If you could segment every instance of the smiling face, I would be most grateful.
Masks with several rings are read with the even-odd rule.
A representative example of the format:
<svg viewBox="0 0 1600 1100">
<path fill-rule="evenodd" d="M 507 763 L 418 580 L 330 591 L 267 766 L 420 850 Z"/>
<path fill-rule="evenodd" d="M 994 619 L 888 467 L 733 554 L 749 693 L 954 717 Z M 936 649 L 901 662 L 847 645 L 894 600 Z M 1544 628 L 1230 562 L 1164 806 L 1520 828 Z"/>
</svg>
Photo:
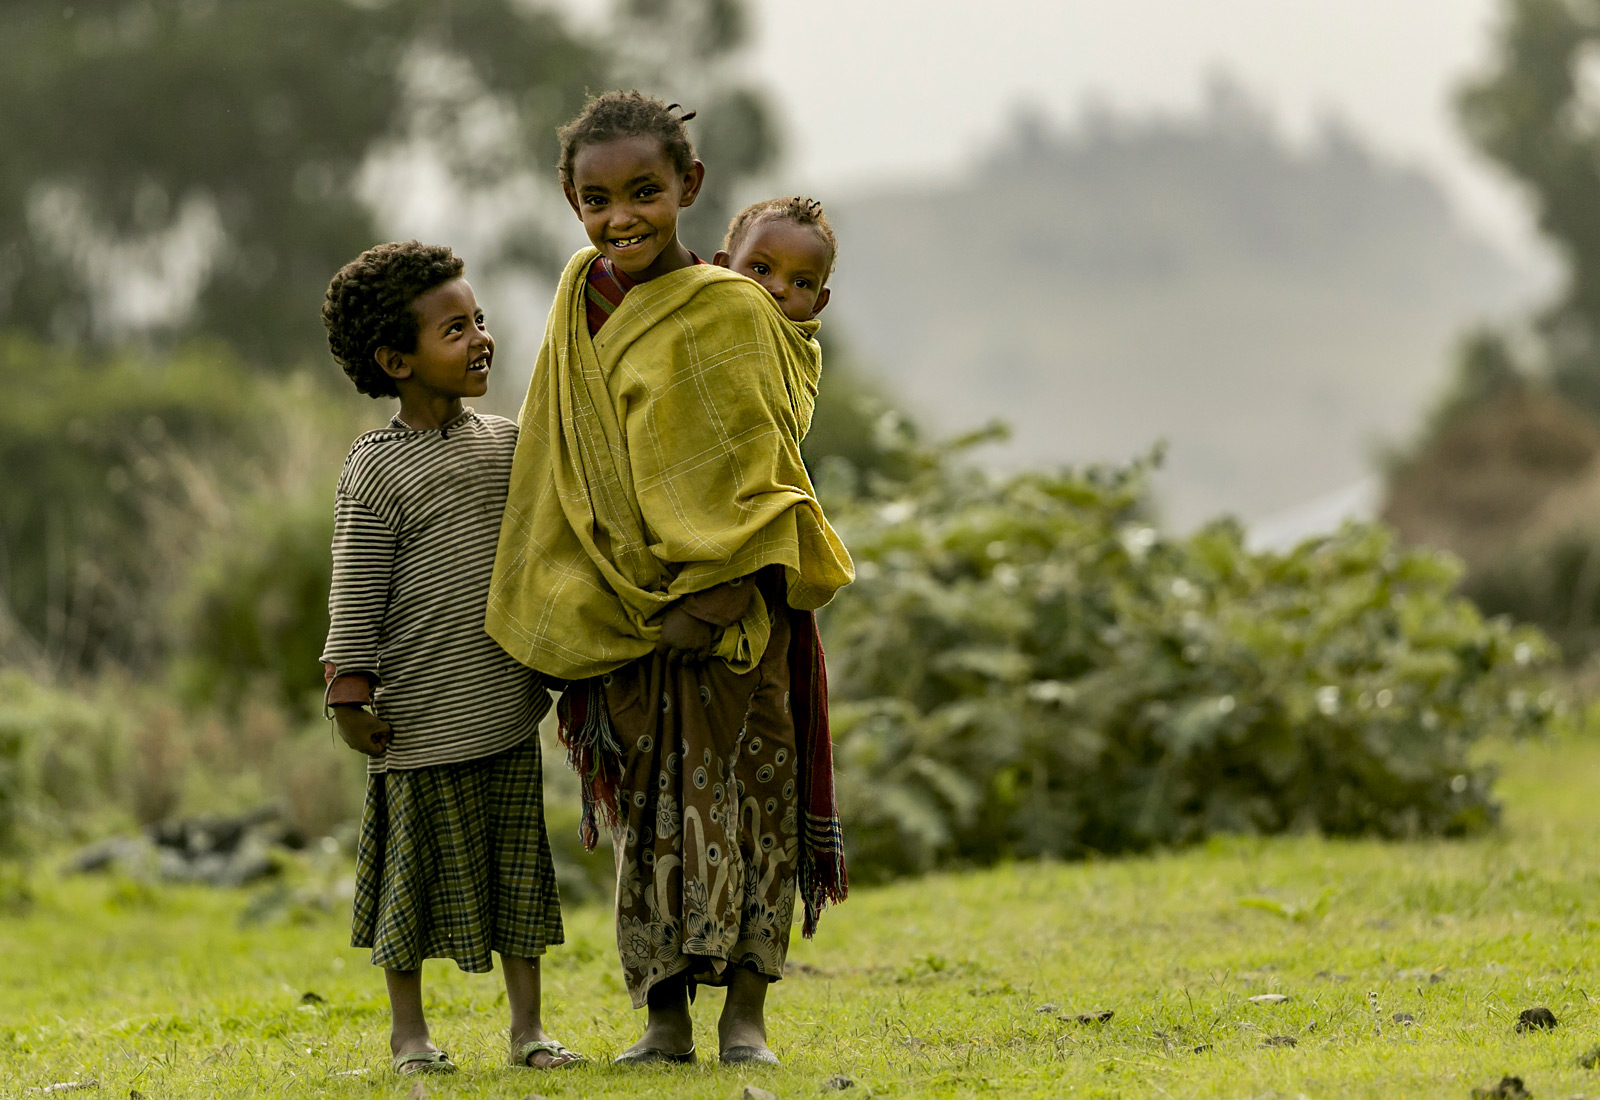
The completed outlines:
<svg viewBox="0 0 1600 1100">
<path fill-rule="evenodd" d="M 820 232 L 813 227 L 799 224 L 786 218 L 765 217 L 747 229 L 732 255 L 718 253 L 717 262 L 760 283 L 775 299 L 786 317 L 793 321 L 811 320 L 826 306 L 831 292 L 824 286 L 832 261 L 831 249 Z"/>
<path fill-rule="evenodd" d="M 485 394 L 495 346 L 470 284 L 463 278 L 454 278 L 431 288 L 414 299 L 409 306 L 417 321 L 417 342 L 413 352 L 401 352 L 388 348 L 379 348 L 378 360 L 383 369 L 395 379 L 404 403 L 442 400 L 446 403 Z"/>
<path fill-rule="evenodd" d="M 570 205 L 581 219 L 591 242 L 612 264 L 635 280 L 643 282 L 694 263 L 693 257 L 677 238 L 678 213 L 695 202 L 704 174 L 704 166 L 696 160 L 688 173 L 678 173 L 659 140 L 649 135 L 635 135 L 580 147 L 574 156 L 571 182 L 564 187 Z"/>
</svg>

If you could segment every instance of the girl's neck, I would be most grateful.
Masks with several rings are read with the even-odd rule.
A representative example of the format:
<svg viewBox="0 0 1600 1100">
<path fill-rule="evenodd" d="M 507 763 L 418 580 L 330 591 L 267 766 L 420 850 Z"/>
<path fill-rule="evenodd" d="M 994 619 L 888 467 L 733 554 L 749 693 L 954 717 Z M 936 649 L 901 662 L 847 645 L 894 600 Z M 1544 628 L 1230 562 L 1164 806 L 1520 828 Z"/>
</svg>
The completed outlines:
<svg viewBox="0 0 1600 1100">
<path fill-rule="evenodd" d="M 438 395 L 421 395 L 413 393 L 402 393 L 398 418 L 409 429 L 421 431 L 436 430 L 450 423 L 462 414 L 463 406 L 460 397 L 446 397 Z"/>
<path fill-rule="evenodd" d="M 693 266 L 696 261 L 694 256 L 674 234 L 672 241 L 656 258 L 649 266 L 639 273 L 627 273 L 630 279 L 637 283 L 642 283 L 683 268 Z"/>
</svg>

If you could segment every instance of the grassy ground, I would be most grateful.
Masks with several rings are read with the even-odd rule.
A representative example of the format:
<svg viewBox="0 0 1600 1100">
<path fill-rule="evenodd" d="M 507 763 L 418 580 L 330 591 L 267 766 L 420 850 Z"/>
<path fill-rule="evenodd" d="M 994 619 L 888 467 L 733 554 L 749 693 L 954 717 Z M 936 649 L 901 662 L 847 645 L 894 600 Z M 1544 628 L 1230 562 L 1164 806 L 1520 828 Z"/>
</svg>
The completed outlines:
<svg viewBox="0 0 1600 1100">
<path fill-rule="evenodd" d="M 770 1014 L 781 1070 L 736 1071 L 707 1066 L 620 1072 L 604 1062 L 634 1039 L 641 1020 L 626 1008 L 604 908 L 570 911 L 567 942 L 546 961 L 547 1019 L 553 1031 L 598 1064 L 550 1075 L 503 1068 L 499 977 L 465 975 L 438 963 L 428 973 L 436 1035 L 465 1072 L 426 1083 L 430 1097 L 736 1097 L 751 1083 L 784 1097 L 816 1096 L 836 1073 L 856 1079 L 855 1096 L 1285 1097 L 1468 1097 L 1472 1089 L 1515 1073 L 1537 1097 L 1600 1096 L 1600 1072 L 1577 1061 L 1600 1037 L 1600 743 L 1571 741 L 1505 750 L 1508 825 L 1501 834 L 1472 842 L 1411 844 L 1230 840 L 1174 856 L 1086 865 L 1021 865 L 861 892 L 827 917 L 815 943 L 796 941 L 790 977 L 774 989 Z M 38 878 L 32 906 L 0 919 L 0 1097 L 64 1081 L 97 1079 L 101 1097 L 402 1097 L 412 1087 L 387 1073 L 383 984 L 362 953 L 344 948 L 346 912 L 264 906 L 256 895 L 204 890 L 151 891 L 128 882 Z M 1519 1010 L 1545 1004 L 1561 1021 L 1552 1032 L 1515 1033 Z M 709 1046 L 719 997 L 709 990 L 695 1010 Z M 1113 1009 L 1110 1022 L 1079 1024 L 1072 1015 Z M 267 922 L 240 924 L 252 902 Z M 1249 999 L 1271 992 L 1290 998 L 1275 1005 Z"/>
</svg>

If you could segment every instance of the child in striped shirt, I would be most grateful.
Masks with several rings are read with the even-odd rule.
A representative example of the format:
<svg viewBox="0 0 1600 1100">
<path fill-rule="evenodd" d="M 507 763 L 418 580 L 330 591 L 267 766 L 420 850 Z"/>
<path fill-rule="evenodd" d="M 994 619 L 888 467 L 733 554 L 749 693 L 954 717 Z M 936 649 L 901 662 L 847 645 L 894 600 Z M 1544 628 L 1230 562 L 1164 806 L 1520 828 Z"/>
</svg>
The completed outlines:
<svg viewBox="0 0 1600 1100">
<path fill-rule="evenodd" d="M 510 1009 L 510 1061 L 515 1066 L 544 1069 L 573 1064 L 582 1058 L 547 1036 L 542 1027 L 539 956 L 563 939 L 559 901 L 543 816 L 539 724 L 550 704 L 542 679 L 503 651 L 484 631 L 485 608 L 518 430 L 505 418 L 478 414 L 461 402 L 485 394 L 495 346 L 459 260 L 447 248 L 411 242 L 374 247 L 340 270 L 328 288 L 322 312 L 333 354 L 361 393 L 401 401 L 388 426 L 359 436 L 348 455 L 337 487 L 329 634 L 324 655 L 328 708 L 345 743 L 369 757 L 367 794 L 360 835 L 351 945 L 372 948 L 372 962 L 385 968 L 392 1015 L 391 1050 L 396 1073 L 450 1073 L 456 1066 L 432 1041 L 423 1009 L 421 971 L 424 958 L 450 958 L 469 973 L 492 970 L 491 951 L 500 953 Z"/>
</svg>

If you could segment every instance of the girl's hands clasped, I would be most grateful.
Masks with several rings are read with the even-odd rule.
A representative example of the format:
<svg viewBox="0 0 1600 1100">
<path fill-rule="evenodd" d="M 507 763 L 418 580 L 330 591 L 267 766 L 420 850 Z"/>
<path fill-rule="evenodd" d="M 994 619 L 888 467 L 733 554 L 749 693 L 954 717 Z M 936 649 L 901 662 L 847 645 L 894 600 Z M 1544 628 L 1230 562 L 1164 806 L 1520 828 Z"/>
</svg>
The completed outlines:
<svg viewBox="0 0 1600 1100">
<path fill-rule="evenodd" d="M 719 632 L 718 628 L 693 616 L 680 605 L 675 605 L 665 612 L 656 650 L 672 661 L 700 662 L 707 658 Z"/>
<path fill-rule="evenodd" d="M 349 747 L 368 756 L 379 756 L 388 749 L 393 737 L 390 724 L 371 712 L 359 706 L 351 705 L 334 705 L 333 710 L 335 723 L 342 738 Z"/>
</svg>

